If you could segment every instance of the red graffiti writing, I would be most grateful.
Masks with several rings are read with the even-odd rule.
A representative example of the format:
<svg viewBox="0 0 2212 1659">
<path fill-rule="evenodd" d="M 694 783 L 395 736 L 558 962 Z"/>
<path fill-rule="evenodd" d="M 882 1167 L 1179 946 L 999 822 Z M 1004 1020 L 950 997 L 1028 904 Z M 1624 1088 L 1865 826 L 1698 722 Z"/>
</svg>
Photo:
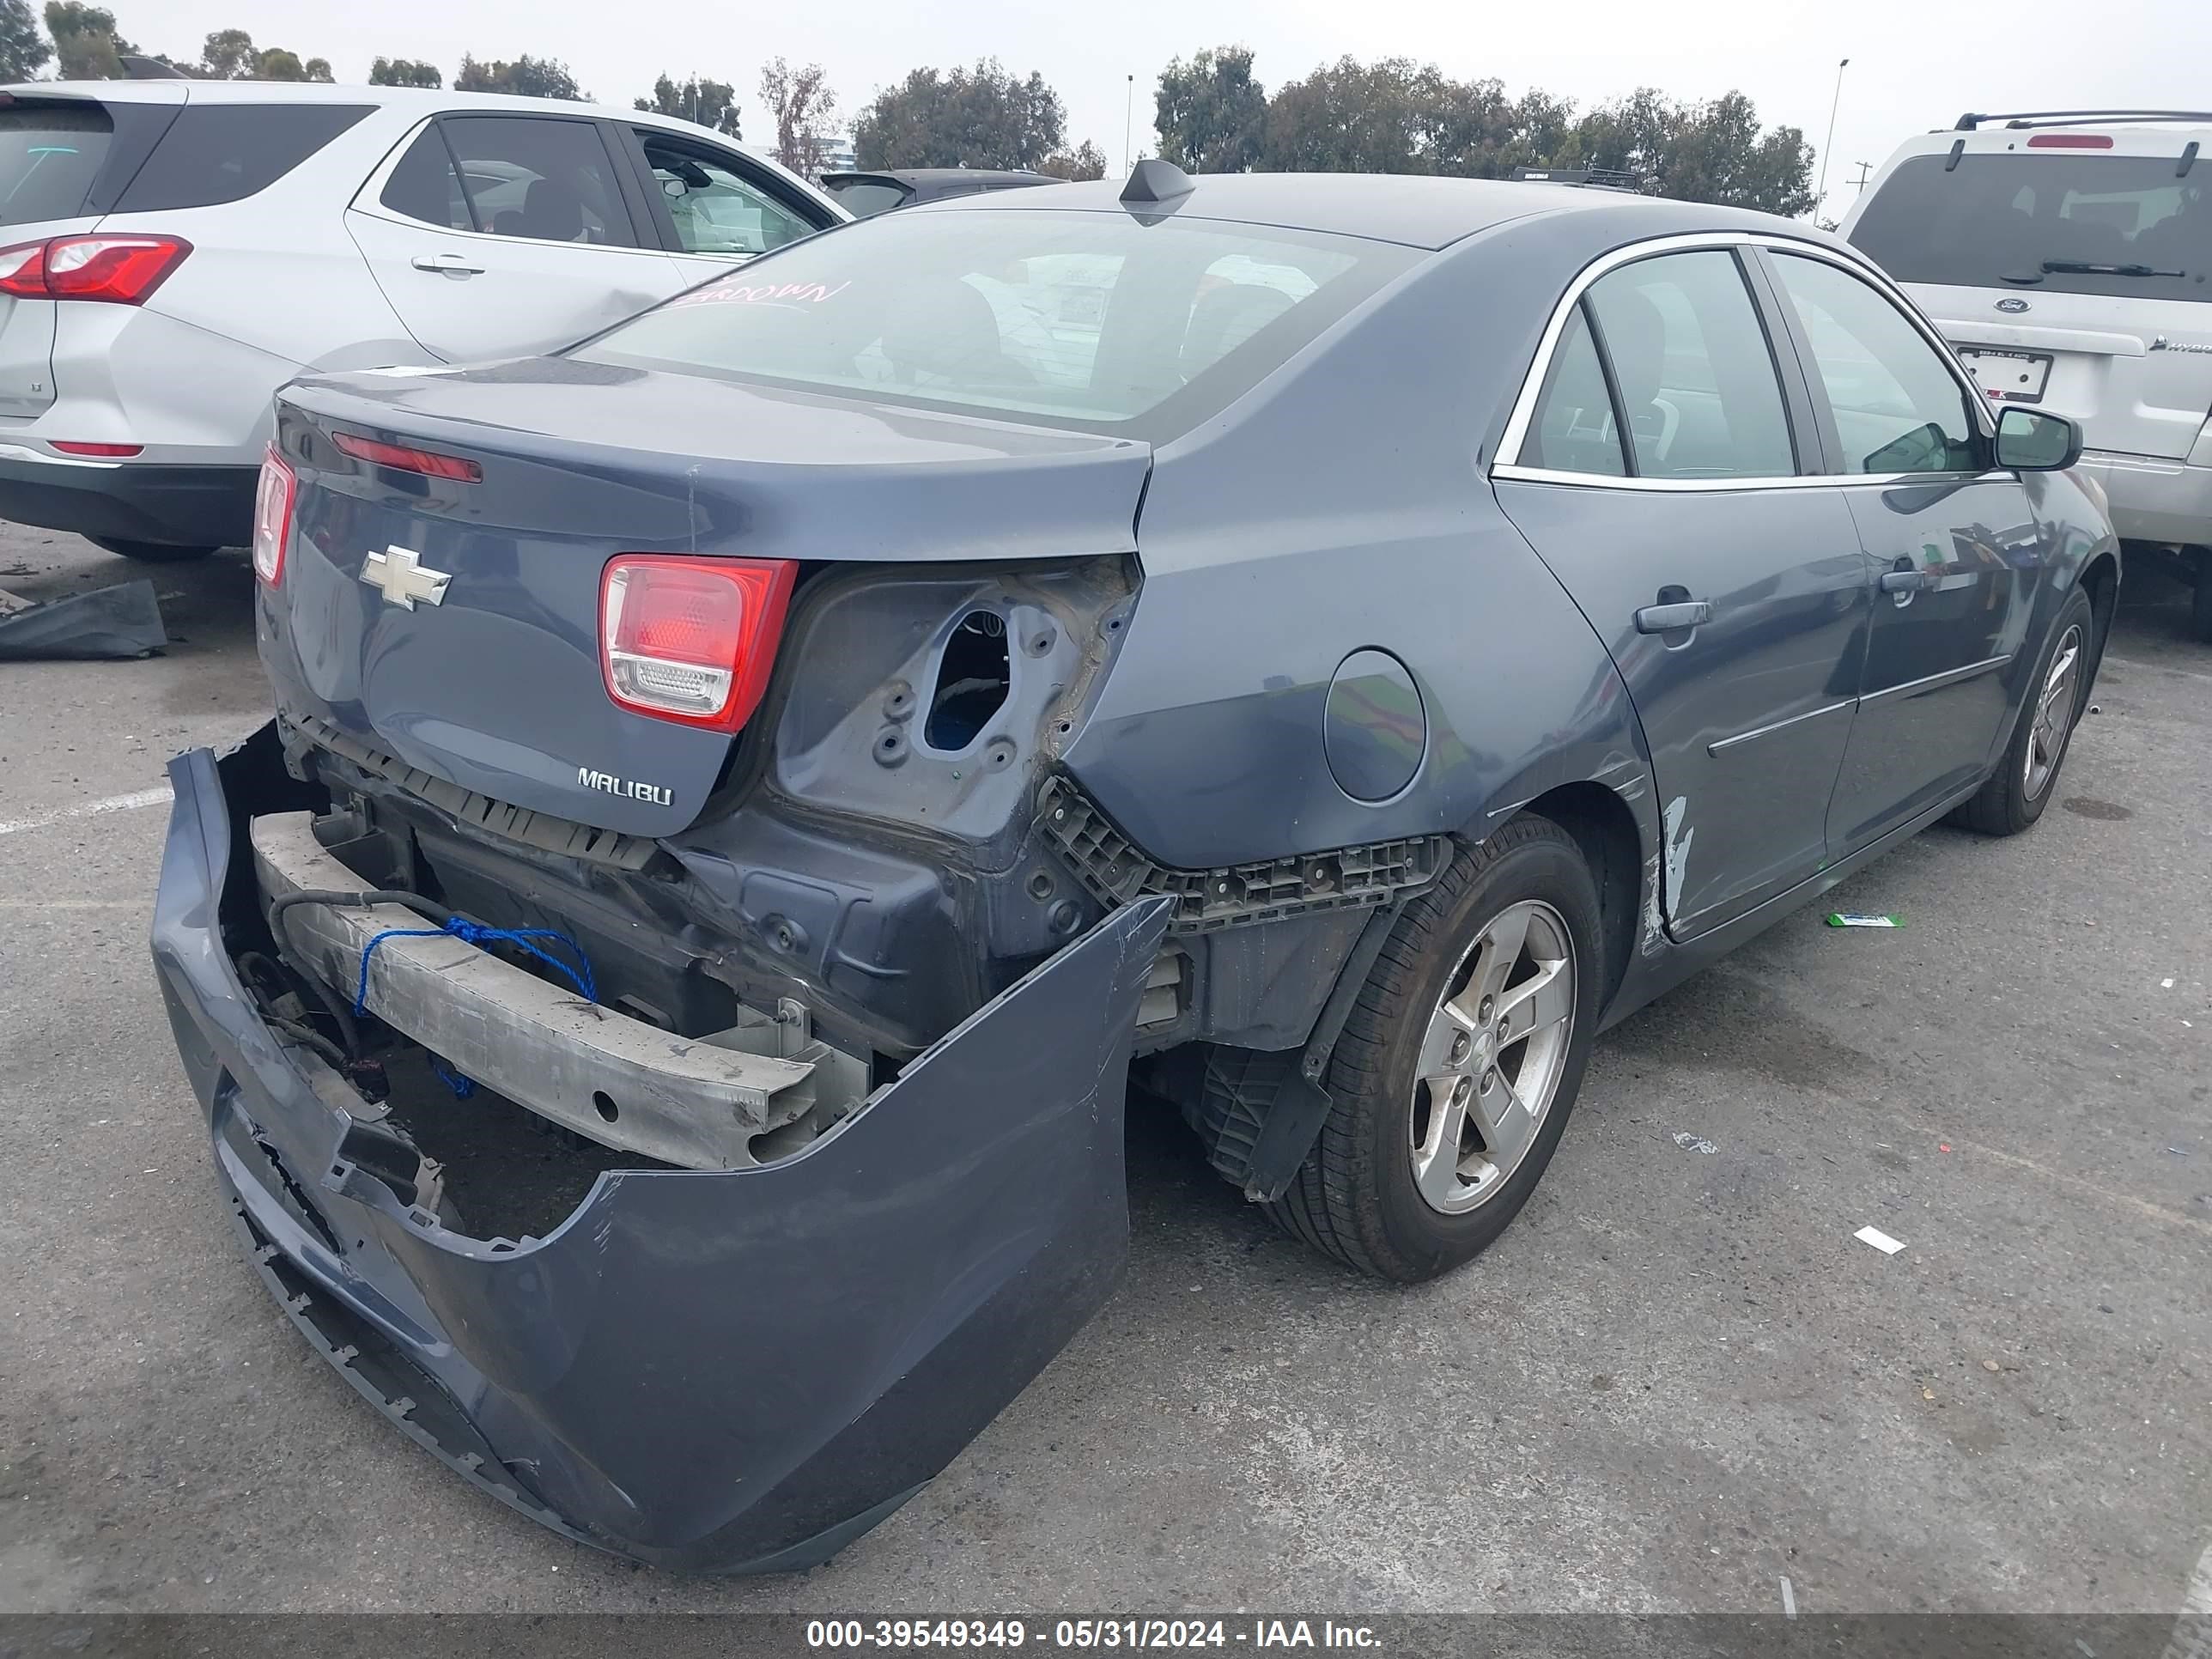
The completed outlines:
<svg viewBox="0 0 2212 1659">
<path fill-rule="evenodd" d="M 763 284 L 721 283 L 697 289 L 672 302 L 677 305 L 723 304 L 769 304 L 798 302 L 820 304 L 830 300 L 850 285 L 849 280 L 830 288 L 818 282 Z"/>
</svg>

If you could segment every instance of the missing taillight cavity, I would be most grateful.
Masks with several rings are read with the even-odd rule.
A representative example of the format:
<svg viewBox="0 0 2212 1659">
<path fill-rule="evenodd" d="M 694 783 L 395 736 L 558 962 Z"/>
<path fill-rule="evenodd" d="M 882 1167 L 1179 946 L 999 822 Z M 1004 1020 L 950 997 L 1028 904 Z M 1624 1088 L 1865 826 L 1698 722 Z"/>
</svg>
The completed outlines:
<svg viewBox="0 0 2212 1659">
<path fill-rule="evenodd" d="M 925 726 L 925 739 L 934 749 L 957 751 L 967 748 L 1006 702 L 1010 687 L 1010 664 L 1005 619 L 997 611 L 978 608 L 964 615 L 945 646 Z"/>
<path fill-rule="evenodd" d="M 384 467 L 460 482 L 481 483 L 482 467 L 474 461 L 409 447 L 391 444 L 352 434 L 339 432 L 331 434 L 334 446 L 348 456 Z"/>
<path fill-rule="evenodd" d="M 258 578 L 271 588 L 280 585 L 296 488 L 295 476 L 272 444 L 265 452 L 256 496 L 251 547 L 252 564 Z"/>
<path fill-rule="evenodd" d="M 21 298 L 89 301 L 133 305 L 143 303 L 191 252 L 191 244 L 181 238 L 168 235 L 111 234 L 62 237 L 0 249 L 0 291 Z"/>
<path fill-rule="evenodd" d="M 751 715 L 766 688 L 797 568 L 792 562 L 626 554 L 610 561 L 603 574 L 600 610 L 602 669 L 608 692 L 617 704 L 654 718 L 735 732 Z"/>
</svg>

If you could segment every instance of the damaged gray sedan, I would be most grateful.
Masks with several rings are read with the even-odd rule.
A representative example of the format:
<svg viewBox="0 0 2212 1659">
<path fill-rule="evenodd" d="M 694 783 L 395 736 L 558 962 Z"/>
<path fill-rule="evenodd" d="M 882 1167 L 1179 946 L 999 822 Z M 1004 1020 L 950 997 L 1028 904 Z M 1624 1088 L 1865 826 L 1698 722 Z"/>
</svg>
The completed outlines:
<svg viewBox="0 0 2212 1659">
<path fill-rule="evenodd" d="M 1213 1167 L 1290 1231 L 1358 1271 L 1413 1281 L 1465 1263 L 1510 1224 L 1553 1157 L 1597 1032 L 1942 816 L 2010 834 L 2041 814 L 2092 683 L 2120 574 L 2109 526 L 2069 472 L 2080 435 L 2057 416 L 1987 403 L 1911 303 L 1851 250 L 1801 225 L 1729 210 L 1528 184 L 1309 176 L 1188 178 L 1149 161 L 1131 179 L 915 207 L 793 245 L 561 355 L 480 367 L 309 378 L 282 392 L 256 515 L 257 626 L 276 714 L 238 750 L 180 757 L 153 946 L 161 985 L 242 1243 L 300 1329 L 401 1430 L 512 1506 L 579 1540 L 678 1569 L 758 1571 L 818 1562 L 910 1497 L 1036 1375 L 1111 1292 L 1128 1249 L 1121 1121 L 1130 1071 L 1184 1110 Z"/>
</svg>

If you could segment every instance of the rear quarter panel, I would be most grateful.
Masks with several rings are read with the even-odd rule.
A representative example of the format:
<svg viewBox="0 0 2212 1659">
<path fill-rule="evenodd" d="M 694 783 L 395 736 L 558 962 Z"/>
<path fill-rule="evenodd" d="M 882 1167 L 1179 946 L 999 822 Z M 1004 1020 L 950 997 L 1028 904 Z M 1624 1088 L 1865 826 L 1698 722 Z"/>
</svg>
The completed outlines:
<svg viewBox="0 0 2212 1659">
<path fill-rule="evenodd" d="M 1582 614 L 1498 507 L 1486 477 L 1492 450 L 1558 292 L 1603 245 L 1683 227 L 1627 207 L 1605 217 L 1613 232 L 1560 222 L 1583 215 L 1539 216 L 1496 228 L 1428 259 L 1218 419 L 1159 450 L 1138 535 L 1146 580 L 1118 662 L 1067 763 L 1097 803 L 1155 859 L 1188 869 L 1286 856 L 1402 836 L 1449 831 L 1480 838 L 1532 797 L 1566 781 L 1605 781 L 1632 805 L 1649 848 L 1656 843 L 1642 735 L 1612 659 Z M 1425 728 L 1419 768 L 1404 788 L 1381 802 L 1354 799 L 1332 772 L 1324 735 L 1328 690 L 1340 664 L 1362 649 L 1387 650 L 1411 672 Z"/>
</svg>

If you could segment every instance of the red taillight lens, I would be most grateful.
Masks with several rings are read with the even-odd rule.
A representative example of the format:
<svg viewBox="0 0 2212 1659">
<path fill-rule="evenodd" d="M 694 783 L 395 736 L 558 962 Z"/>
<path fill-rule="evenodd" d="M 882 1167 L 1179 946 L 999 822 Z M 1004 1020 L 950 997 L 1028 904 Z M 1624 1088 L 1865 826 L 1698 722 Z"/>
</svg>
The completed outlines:
<svg viewBox="0 0 2212 1659">
<path fill-rule="evenodd" d="M 60 238 L 0 249 L 0 291 L 17 296 L 55 300 L 83 300 L 136 305 L 143 301 L 191 252 L 191 244 L 180 238 L 167 235 L 95 234 Z"/>
<path fill-rule="evenodd" d="M 140 444 L 52 440 L 51 448 L 62 453 L 92 458 L 116 459 L 135 457 L 143 452 L 143 446 Z"/>
<path fill-rule="evenodd" d="M 331 434 L 333 443 L 343 453 L 381 466 L 465 483 L 482 482 L 482 468 L 474 461 L 405 447 L 388 444 L 341 431 Z"/>
<path fill-rule="evenodd" d="M 2027 141 L 2027 148 L 2090 149 L 2111 149 L 2115 143 L 2110 136 L 2088 134 L 2042 133 L 2031 136 Z"/>
<path fill-rule="evenodd" d="M 251 550 L 253 566 L 260 580 L 273 588 L 281 581 L 296 487 L 295 476 L 272 444 L 266 451 L 260 474 L 254 511 Z"/>
<path fill-rule="evenodd" d="M 610 561 L 603 574 L 600 618 L 603 672 L 609 694 L 617 704 L 654 717 L 725 731 L 736 731 L 753 714 L 765 689 L 797 568 L 793 562 L 626 555 Z"/>
<path fill-rule="evenodd" d="M 45 285 L 44 258 L 47 244 L 42 242 L 14 245 L 0 250 L 0 291 L 19 297 L 50 298 Z"/>
</svg>

